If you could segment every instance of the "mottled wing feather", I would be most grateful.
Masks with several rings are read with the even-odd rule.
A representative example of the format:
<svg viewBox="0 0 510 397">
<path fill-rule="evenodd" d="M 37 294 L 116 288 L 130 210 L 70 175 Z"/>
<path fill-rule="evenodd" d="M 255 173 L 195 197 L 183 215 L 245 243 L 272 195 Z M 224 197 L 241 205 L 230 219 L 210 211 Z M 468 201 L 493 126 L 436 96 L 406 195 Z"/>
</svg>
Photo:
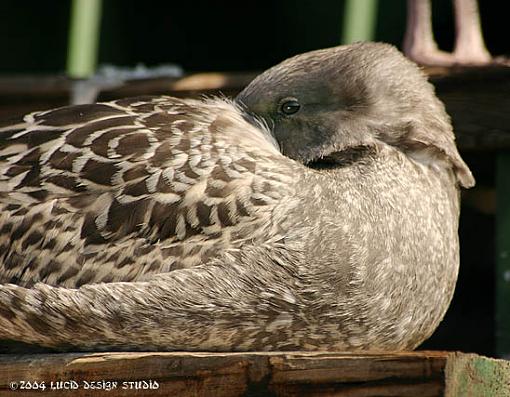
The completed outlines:
<svg viewBox="0 0 510 397">
<path fill-rule="evenodd" d="M 232 103 L 217 99 L 199 101 L 160 97 L 145 97 L 97 104 L 75 106 L 29 114 L 22 122 L 0 127 L 0 281 L 29 286 L 37 282 L 72 287 L 95 282 L 145 280 L 153 274 L 201 264 L 226 249 L 239 248 L 247 240 L 257 240 L 271 231 L 271 212 L 276 204 L 289 194 L 292 162 L 282 156 L 266 130 L 247 123 Z"/>
</svg>

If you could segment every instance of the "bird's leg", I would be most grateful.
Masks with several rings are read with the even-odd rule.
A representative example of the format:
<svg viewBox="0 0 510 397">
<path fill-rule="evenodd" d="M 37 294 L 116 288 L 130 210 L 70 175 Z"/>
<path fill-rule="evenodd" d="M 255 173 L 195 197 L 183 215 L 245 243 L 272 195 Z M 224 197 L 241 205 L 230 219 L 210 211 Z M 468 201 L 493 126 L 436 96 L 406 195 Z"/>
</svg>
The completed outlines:
<svg viewBox="0 0 510 397">
<path fill-rule="evenodd" d="M 403 50 L 406 56 L 418 63 L 432 65 L 452 65 L 456 60 L 452 54 L 439 50 L 433 36 L 432 25 L 431 5 L 430 0 L 407 0 L 407 20 L 406 31 L 403 44 Z"/>
<path fill-rule="evenodd" d="M 478 5 L 477 0 L 454 0 L 454 9 L 456 28 L 456 37 L 453 55 L 457 64 L 485 64 L 491 62 L 492 58 L 485 45 L 482 33 Z"/>
<path fill-rule="evenodd" d="M 271 342 L 271 332 L 278 333 L 278 327 L 284 330 L 296 325 L 293 320 L 300 307 L 300 299 L 292 288 L 293 280 L 292 269 L 287 268 L 287 263 L 292 263 L 291 253 L 280 250 L 268 250 L 259 247 L 248 252 L 240 251 L 225 254 L 221 261 L 199 267 L 179 270 L 156 276 L 152 281 L 127 283 L 94 284 L 75 289 L 60 288 L 39 284 L 29 289 L 10 284 L 0 285 L 0 339 L 12 340 L 60 349 L 104 350 L 111 348 L 127 350 L 153 349 L 168 350 L 240 350 L 274 348 L 296 348 L 296 346 L 282 346 L 277 343 L 291 343 L 285 338 Z"/>
</svg>

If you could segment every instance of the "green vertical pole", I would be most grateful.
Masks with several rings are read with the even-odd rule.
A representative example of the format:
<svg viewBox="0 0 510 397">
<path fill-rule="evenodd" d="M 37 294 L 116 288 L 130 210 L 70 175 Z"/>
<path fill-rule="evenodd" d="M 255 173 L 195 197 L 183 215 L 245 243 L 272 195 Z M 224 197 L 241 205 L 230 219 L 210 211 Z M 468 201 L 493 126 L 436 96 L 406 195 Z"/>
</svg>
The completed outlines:
<svg viewBox="0 0 510 397">
<path fill-rule="evenodd" d="M 342 39 L 342 44 L 348 44 L 357 41 L 370 41 L 374 39 L 377 13 L 377 0 L 346 0 L 345 6 Z"/>
<path fill-rule="evenodd" d="M 67 72 L 70 77 L 75 78 L 86 78 L 94 74 L 96 69 L 100 26 L 102 0 L 73 0 L 72 2 L 67 63 Z"/>
<path fill-rule="evenodd" d="M 496 235 L 496 327 L 496 351 L 499 357 L 510 358 L 510 152 L 500 152 L 497 158 L 497 174 L 496 178 L 497 200 Z"/>
</svg>

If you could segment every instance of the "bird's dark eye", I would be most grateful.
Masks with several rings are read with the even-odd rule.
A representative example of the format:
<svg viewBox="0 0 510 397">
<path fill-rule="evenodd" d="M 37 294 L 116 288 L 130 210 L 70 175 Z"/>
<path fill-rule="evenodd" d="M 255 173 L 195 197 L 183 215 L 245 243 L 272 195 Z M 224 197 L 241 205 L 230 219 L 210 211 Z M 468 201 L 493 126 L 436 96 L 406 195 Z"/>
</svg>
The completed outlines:
<svg viewBox="0 0 510 397">
<path fill-rule="evenodd" d="M 283 114 L 287 115 L 291 115 L 297 113 L 300 109 L 301 105 L 299 103 L 296 99 L 288 99 L 290 100 L 285 100 L 280 106 L 280 110 Z"/>
</svg>

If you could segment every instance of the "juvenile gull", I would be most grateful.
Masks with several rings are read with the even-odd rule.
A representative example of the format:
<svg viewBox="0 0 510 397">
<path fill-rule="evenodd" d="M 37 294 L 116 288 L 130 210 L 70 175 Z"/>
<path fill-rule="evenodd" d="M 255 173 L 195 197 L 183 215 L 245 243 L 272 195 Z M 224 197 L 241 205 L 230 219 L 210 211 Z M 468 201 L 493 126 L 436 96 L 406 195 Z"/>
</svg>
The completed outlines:
<svg viewBox="0 0 510 397">
<path fill-rule="evenodd" d="M 0 127 L 0 338 L 62 349 L 206 350 L 221 351 L 272 350 L 398 350 L 415 348 L 434 331 L 445 313 L 453 293 L 459 264 L 458 239 L 459 187 L 473 186 L 471 173 L 458 154 L 449 118 L 420 69 L 387 44 L 363 43 L 310 52 L 285 61 L 260 75 L 232 102 L 224 99 L 185 100 L 168 97 L 146 97 L 32 113 L 20 121 Z"/>
</svg>

